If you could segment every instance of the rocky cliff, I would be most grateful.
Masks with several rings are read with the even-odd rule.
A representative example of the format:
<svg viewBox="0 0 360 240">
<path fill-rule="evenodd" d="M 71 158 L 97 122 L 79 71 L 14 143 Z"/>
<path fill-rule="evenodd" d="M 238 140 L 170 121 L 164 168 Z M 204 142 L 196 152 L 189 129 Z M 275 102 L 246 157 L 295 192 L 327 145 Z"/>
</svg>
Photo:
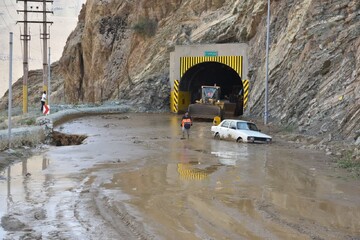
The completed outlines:
<svg viewBox="0 0 360 240">
<path fill-rule="evenodd" d="M 249 115 L 262 117 L 264 109 L 266 19 L 267 11 L 267 0 L 198 0 L 88 0 L 80 13 L 77 27 L 69 37 L 61 59 L 53 68 L 57 89 L 53 94 L 54 101 L 79 102 L 100 102 L 106 100 L 127 100 L 152 109 L 166 109 L 169 105 L 169 54 L 176 45 L 210 43 L 222 43 L 245 42 L 249 44 L 250 84 Z M 357 140 L 360 128 L 360 2 L 356 0 L 272 0 L 271 5 L 270 46 L 269 61 L 269 108 L 270 120 L 310 134 L 320 134 L 330 140 L 335 139 Z"/>
</svg>

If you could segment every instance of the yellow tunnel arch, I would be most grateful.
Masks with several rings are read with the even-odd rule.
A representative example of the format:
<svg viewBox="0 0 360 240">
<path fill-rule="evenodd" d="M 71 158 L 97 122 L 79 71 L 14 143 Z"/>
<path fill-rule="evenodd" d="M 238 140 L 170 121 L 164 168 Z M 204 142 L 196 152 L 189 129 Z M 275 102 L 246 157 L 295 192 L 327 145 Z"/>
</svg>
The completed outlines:
<svg viewBox="0 0 360 240">
<path fill-rule="evenodd" d="M 170 105 L 171 111 L 175 113 L 182 112 L 186 111 L 188 106 L 191 102 L 191 92 L 187 89 L 182 89 L 181 87 L 184 75 L 192 68 L 197 65 L 204 63 L 220 63 L 232 69 L 237 74 L 238 78 L 242 80 L 243 94 L 243 108 L 245 109 L 247 104 L 248 98 L 249 85 L 249 81 L 242 79 L 243 71 L 243 56 L 187 56 L 185 57 L 180 57 L 180 80 L 174 80 L 173 88 L 171 92 L 170 101 Z"/>
</svg>

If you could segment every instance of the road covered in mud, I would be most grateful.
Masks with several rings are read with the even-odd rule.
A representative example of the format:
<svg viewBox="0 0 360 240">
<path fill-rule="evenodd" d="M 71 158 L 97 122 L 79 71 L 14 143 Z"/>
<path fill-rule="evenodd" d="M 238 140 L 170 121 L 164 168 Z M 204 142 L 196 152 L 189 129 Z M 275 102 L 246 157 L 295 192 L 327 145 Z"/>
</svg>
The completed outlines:
<svg viewBox="0 0 360 240">
<path fill-rule="evenodd" d="M 0 208 L 1 220 L 0 237 L 6 239 L 201 239 L 360 239 L 360 186 L 358 180 L 343 178 L 344 172 L 329 166 L 330 158 L 323 153 L 294 148 L 285 144 L 275 136 L 273 144 L 247 144 L 213 139 L 210 132 L 211 122 L 195 122 L 189 139 L 181 140 L 180 116 L 169 114 L 126 113 L 117 115 L 94 116 L 76 119 L 61 125 L 55 130 L 70 134 L 88 135 L 81 145 L 50 147 L 44 151 L 9 167 L 0 174 Z"/>
</svg>

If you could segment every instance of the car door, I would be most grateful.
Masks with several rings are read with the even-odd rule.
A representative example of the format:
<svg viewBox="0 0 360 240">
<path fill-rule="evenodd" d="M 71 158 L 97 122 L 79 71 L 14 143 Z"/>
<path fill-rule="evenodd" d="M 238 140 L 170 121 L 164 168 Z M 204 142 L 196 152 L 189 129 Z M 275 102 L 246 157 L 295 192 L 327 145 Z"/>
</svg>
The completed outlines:
<svg viewBox="0 0 360 240">
<path fill-rule="evenodd" d="M 236 122 L 234 121 L 230 121 L 229 127 L 228 130 L 228 134 L 229 134 L 231 138 L 236 140 L 238 135 L 237 132 Z"/>
<path fill-rule="evenodd" d="M 248 133 L 247 135 L 248 129 L 247 122 L 237 122 L 237 126 L 236 139 L 240 138 L 239 137 L 244 141 L 246 142 L 247 141 Z"/>
<path fill-rule="evenodd" d="M 221 138 L 227 138 L 229 134 L 229 126 L 230 122 L 228 121 L 223 121 L 222 125 L 221 123 L 221 128 L 219 132 Z"/>
</svg>

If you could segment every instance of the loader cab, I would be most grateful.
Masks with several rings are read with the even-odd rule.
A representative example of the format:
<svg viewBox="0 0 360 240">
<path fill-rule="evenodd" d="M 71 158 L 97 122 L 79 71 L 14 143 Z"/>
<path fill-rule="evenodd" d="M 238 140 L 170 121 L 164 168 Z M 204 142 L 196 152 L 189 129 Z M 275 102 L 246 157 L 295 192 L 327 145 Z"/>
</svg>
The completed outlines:
<svg viewBox="0 0 360 240">
<path fill-rule="evenodd" d="M 219 86 L 201 86 L 201 90 L 202 94 L 201 101 L 204 103 L 212 104 L 220 100 L 221 92 L 221 90 Z"/>
</svg>

